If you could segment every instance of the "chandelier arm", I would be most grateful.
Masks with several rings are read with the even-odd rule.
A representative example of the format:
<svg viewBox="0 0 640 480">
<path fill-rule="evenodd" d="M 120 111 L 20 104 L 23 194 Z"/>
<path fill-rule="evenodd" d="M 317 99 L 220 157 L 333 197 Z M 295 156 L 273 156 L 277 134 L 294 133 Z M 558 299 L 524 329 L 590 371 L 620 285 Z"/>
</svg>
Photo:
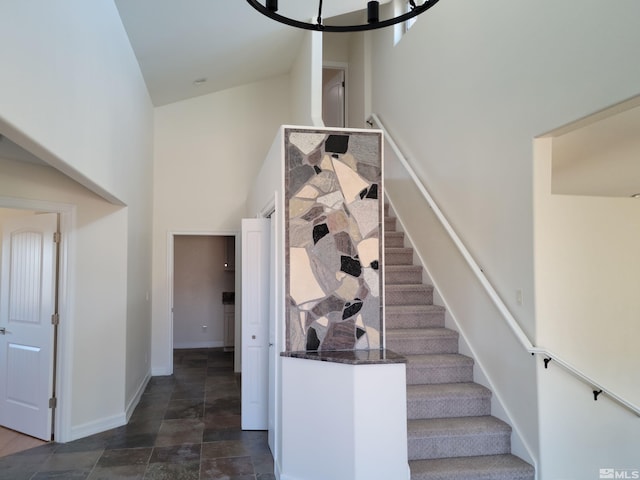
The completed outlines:
<svg viewBox="0 0 640 480">
<path fill-rule="evenodd" d="M 322 25 L 322 16 L 323 0 L 319 0 L 318 14 L 317 19 L 317 23 L 318 25 Z"/>
<path fill-rule="evenodd" d="M 415 7 L 411 11 L 393 18 L 373 23 L 340 26 L 336 25 L 324 25 L 320 23 L 316 24 L 304 22 L 281 15 L 276 12 L 270 11 L 257 0 L 246 0 L 250 5 L 259 12 L 268 17 L 281 23 L 291 26 L 308 30 L 343 33 L 348 32 L 367 31 L 386 27 L 410 20 L 434 6 L 440 0 L 427 0 L 421 5 Z M 323 0 L 320 0 L 321 5 Z"/>
</svg>

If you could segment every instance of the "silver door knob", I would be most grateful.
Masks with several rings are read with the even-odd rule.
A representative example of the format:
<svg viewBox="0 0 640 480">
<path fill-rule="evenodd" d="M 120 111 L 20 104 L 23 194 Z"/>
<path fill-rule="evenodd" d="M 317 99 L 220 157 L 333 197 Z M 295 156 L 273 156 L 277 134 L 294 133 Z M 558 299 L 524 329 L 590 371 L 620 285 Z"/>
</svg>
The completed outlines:
<svg viewBox="0 0 640 480">
<path fill-rule="evenodd" d="M 6 328 L 2 327 L 0 327 L 0 334 L 5 335 L 9 333 L 11 333 L 11 332 L 6 330 Z"/>
</svg>

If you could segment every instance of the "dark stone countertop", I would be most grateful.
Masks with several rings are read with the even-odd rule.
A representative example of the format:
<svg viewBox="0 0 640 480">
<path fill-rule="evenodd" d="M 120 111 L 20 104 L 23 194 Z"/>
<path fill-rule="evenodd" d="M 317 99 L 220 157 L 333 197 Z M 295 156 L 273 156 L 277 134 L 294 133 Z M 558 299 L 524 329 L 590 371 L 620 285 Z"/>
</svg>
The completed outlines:
<svg viewBox="0 0 640 480">
<path fill-rule="evenodd" d="M 384 349 L 377 349 L 373 350 L 334 351 L 295 351 L 283 352 L 279 355 L 286 357 L 320 361 L 353 365 L 378 364 L 389 364 L 406 363 L 406 358 L 390 350 Z"/>
</svg>

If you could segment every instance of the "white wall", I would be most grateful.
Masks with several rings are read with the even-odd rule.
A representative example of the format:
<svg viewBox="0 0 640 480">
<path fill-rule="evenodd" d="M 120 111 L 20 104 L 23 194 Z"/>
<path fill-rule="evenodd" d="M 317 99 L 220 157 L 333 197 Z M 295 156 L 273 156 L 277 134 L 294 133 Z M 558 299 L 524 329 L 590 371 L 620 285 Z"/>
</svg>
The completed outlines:
<svg viewBox="0 0 640 480">
<path fill-rule="evenodd" d="M 346 91 L 346 110 L 347 114 L 346 126 L 350 128 L 366 128 L 366 121 L 371 113 L 371 40 L 370 33 L 364 32 L 351 34 L 337 33 L 323 33 L 323 65 L 347 64 Z"/>
<path fill-rule="evenodd" d="M 373 80 L 371 74 L 371 34 L 366 32 L 358 34 L 352 36 L 349 45 L 349 68 L 347 81 L 348 89 L 348 127 L 353 128 L 366 128 L 366 121 L 372 112 L 371 107 L 371 86 Z"/>
<path fill-rule="evenodd" d="M 640 369 L 640 350 L 637 343 L 640 338 L 640 277 L 640 202 L 630 198 L 589 197 L 565 195 L 551 195 L 548 189 L 546 196 L 537 196 L 536 249 L 536 304 L 539 321 L 537 327 L 539 344 L 574 364 L 607 386 L 640 406 L 640 382 L 631 381 Z"/>
<path fill-rule="evenodd" d="M 284 437 L 281 480 L 315 480 L 338 479 L 369 480 L 410 480 L 408 460 L 405 364 L 348 365 L 330 362 L 295 358 L 282 358 L 283 404 L 282 436 Z M 308 434 L 311 427 L 313 435 Z"/>
<path fill-rule="evenodd" d="M 122 176 L 123 167 L 131 168 L 144 160 L 143 155 L 149 156 L 149 141 L 151 137 L 151 104 L 136 60 L 114 4 L 108 0 L 89 2 L 70 0 L 54 5 L 33 0 L 5 2 L 0 7 L 0 43 L 13 46 L 0 51 L 3 73 L 0 79 L 0 97 L 3 106 L 2 117 L 21 138 L 15 143 L 31 142 L 48 151 L 40 156 L 77 180 L 86 179 L 105 194 L 126 202 L 131 195 L 131 183 L 138 183 L 138 175 Z"/>
<path fill-rule="evenodd" d="M 154 214 L 153 269 L 153 371 L 157 374 L 171 374 L 171 329 L 168 269 L 168 236 L 170 232 L 232 234 L 240 231 L 240 219 L 247 214 L 245 201 L 267 151 L 280 125 L 289 122 L 291 108 L 289 76 L 282 76 L 157 108 L 155 112 Z"/>
<path fill-rule="evenodd" d="M 282 123 L 290 123 L 305 126 L 323 126 L 322 117 L 322 63 L 323 59 L 322 48 L 322 33 L 314 31 L 305 31 L 299 51 L 290 73 L 291 79 L 291 121 Z"/>
<path fill-rule="evenodd" d="M 633 60 L 640 38 L 636 20 L 640 15 L 640 4 L 632 0 L 625 0 L 606 5 L 596 0 L 528 3 L 499 0 L 480 2 L 452 0 L 439 3 L 420 18 L 406 36 L 394 48 L 391 29 L 375 33 L 373 47 L 373 107 L 417 168 L 417 173 L 426 184 L 525 331 L 535 341 L 536 315 L 534 304 L 532 172 L 532 141 L 536 136 L 639 93 L 640 67 Z M 535 416 L 535 402 L 516 392 L 506 392 L 514 397 L 509 403 L 533 404 L 528 414 L 520 407 L 517 421 L 529 426 L 524 433 L 530 444 L 538 444 L 534 421 L 519 418 L 525 415 Z M 547 443 L 552 417 L 540 403 L 541 445 Z M 515 290 L 523 290 L 523 305 L 517 305 Z M 558 478 L 542 467 L 542 478 Z M 471 296 L 464 307 L 472 309 L 476 300 Z M 568 400 L 562 391 L 556 393 L 560 401 Z M 530 382 L 537 382 L 530 370 L 526 373 Z M 578 438 L 591 430 L 572 432 Z M 487 319 L 475 318 L 479 324 Z"/>
<path fill-rule="evenodd" d="M 16 209 L 6 208 L 2 208 L 0 205 L 0 246 L 1 248 L 3 236 L 2 235 L 3 231 L 2 226 L 5 220 L 10 219 L 16 217 L 20 217 L 22 216 L 35 214 L 36 212 L 28 210 Z M 3 158 L 2 160 L 8 160 Z M 1 258 L 0 261 L 1 264 Z"/>
<path fill-rule="evenodd" d="M 351 33 L 339 33 L 323 32 L 322 37 L 322 53 L 324 62 L 330 62 L 347 63 L 350 61 L 349 54 L 349 45 L 351 44 L 352 38 L 359 34 Z"/>
<path fill-rule="evenodd" d="M 174 237 L 174 348 L 207 348 L 224 346 L 224 306 L 222 302 L 222 291 L 231 292 L 235 291 L 235 271 L 227 271 L 224 266 L 225 260 L 226 236 L 179 235 Z"/>
<path fill-rule="evenodd" d="M 94 228 L 103 229 L 84 250 L 79 243 L 77 257 L 88 268 L 109 262 L 112 272 L 104 277 L 95 276 L 87 285 L 100 286 L 78 301 L 75 339 L 82 344 L 75 357 L 73 426 L 88 425 L 85 432 L 101 428 L 101 418 L 124 410 L 133 403 L 149 372 L 151 188 L 153 117 L 151 103 L 138 66 L 116 8 L 111 0 L 50 2 L 26 0 L 19 2 L 3 2 L 0 6 L 0 43 L 7 48 L 0 49 L 0 61 L 3 73 L 0 77 L 0 131 L 13 141 L 112 202 L 128 205 L 108 215 Z M 110 330 L 106 338 L 116 337 L 110 346 L 118 358 L 96 388 L 95 372 L 107 364 L 94 354 L 106 345 L 101 330 Z M 111 298 L 108 318 L 94 312 L 92 301 L 104 294 L 98 291 L 107 291 Z M 16 196 L 30 197 L 27 191 L 17 191 Z M 85 315 L 93 319 L 87 324 Z"/>
<path fill-rule="evenodd" d="M 492 414 L 513 426 L 512 452 L 530 462 L 535 462 L 538 449 L 537 403 L 536 362 L 523 347 L 514 334 L 443 226 L 389 145 L 385 145 L 385 189 L 386 199 L 391 205 L 409 242 L 426 272 L 423 281 L 434 285 L 436 294 L 435 302 L 447 308 L 446 326 L 461 333 L 460 352 L 474 358 L 474 381 L 488 387 L 493 392 Z"/>
</svg>

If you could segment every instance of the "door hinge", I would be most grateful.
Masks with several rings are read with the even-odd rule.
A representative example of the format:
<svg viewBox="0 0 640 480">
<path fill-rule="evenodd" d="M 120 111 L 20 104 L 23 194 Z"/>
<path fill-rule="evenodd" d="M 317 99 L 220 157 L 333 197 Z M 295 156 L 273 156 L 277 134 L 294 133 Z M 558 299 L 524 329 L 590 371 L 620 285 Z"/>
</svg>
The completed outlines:
<svg viewBox="0 0 640 480">
<path fill-rule="evenodd" d="M 59 232 L 54 232 L 53 235 L 53 239 L 54 243 L 60 243 L 61 241 L 61 233 Z"/>
<path fill-rule="evenodd" d="M 60 321 L 58 312 L 51 315 L 51 321 L 52 325 L 59 325 L 59 321 Z"/>
<path fill-rule="evenodd" d="M 56 408 L 57 406 L 57 398 L 53 397 L 52 396 L 49 400 L 49 408 Z"/>
</svg>

